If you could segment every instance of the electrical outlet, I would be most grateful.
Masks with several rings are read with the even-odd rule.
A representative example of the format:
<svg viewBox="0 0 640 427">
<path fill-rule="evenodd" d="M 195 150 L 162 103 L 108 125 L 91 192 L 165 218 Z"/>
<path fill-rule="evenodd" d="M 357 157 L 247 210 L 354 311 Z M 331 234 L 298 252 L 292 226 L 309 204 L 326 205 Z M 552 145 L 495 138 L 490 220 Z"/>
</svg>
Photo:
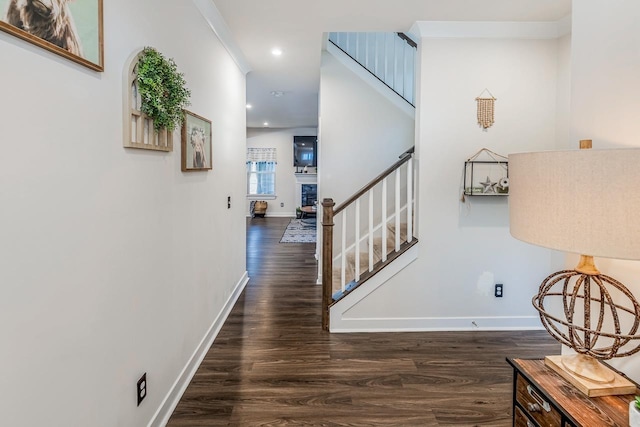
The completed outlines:
<svg viewBox="0 0 640 427">
<path fill-rule="evenodd" d="M 228 196 L 227 199 L 227 208 L 230 209 L 231 207 L 231 196 Z"/>
<path fill-rule="evenodd" d="M 495 284 L 494 296 L 499 298 L 503 297 L 503 284 Z"/>
<path fill-rule="evenodd" d="M 281 208 L 284 207 L 284 202 L 281 202 L 280 205 Z"/>
<path fill-rule="evenodd" d="M 140 406 L 141 403 L 145 398 L 147 394 L 147 386 L 146 373 L 144 373 L 137 383 L 137 406 Z"/>
</svg>

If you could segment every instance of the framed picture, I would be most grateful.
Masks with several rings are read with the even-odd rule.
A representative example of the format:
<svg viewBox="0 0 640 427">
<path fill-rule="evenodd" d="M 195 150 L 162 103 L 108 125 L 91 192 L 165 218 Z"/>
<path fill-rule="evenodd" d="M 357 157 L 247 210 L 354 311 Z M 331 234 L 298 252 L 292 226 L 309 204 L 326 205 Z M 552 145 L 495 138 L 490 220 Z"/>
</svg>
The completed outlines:
<svg viewBox="0 0 640 427">
<path fill-rule="evenodd" d="M 212 169 L 212 126 L 211 121 L 188 111 L 184 109 L 185 119 L 182 128 L 182 136 L 181 141 L 182 151 L 182 171 L 199 171 Z"/>
<path fill-rule="evenodd" d="M 0 0 L 0 29 L 50 51 L 97 71 L 103 71 L 103 0 Z"/>
</svg>

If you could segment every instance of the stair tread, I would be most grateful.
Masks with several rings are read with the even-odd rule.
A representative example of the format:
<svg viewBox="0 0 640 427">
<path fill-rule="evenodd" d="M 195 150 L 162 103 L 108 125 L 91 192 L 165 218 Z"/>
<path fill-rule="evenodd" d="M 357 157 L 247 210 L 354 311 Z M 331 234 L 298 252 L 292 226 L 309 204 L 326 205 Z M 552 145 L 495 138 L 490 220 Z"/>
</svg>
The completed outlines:
<svg viewBox="0 0 640 427">
<path fill-rule="evenodd" d="M 345 279 L 344 283 L 348 284 L 354 280 L 356 276 L 355 263 L 355 251 L 351 250 L 346 254 Z M 373 242 L 373 264 L 375 265 L 382 260 L 382 237 L 374 237 Z M 387 256 L 395 251 L 395 224 L 388 224 L 389 233 L 387 237 Z M 333 265 L 332 280 L 335 288 L 337 285 L 339 290 L 343 287 L 340 286 L 342 270 L 341 262 Z M 367 251 L 360 251 L 360 267 L 359 271 L 361 276 L 367 272 L 369 268 L 369 255 Z M 406 242 L 406 222 L 401 225 L 401 244 Z"/>
<path fill-rule="evenodd" d="M 350 291 L 359 286 L 363 282 L 359 281 L 354 283 L 354 272 L 353 265 L 346 265 L 346 273 L 347 279 L 345 283 L 345 287 L 344 291 L 340 285 L 341 266 L 335 267 L 333 270 L 333 292 L 332 296 L 334 301 L 341 299 L 345 294 L 350 293 Z M 396 255 L 392 255 L 391 260 L 392 260 L 401 253 L 413 246 L 414 245 L 408 242 L 403 242 L 404 248 Z M 361 279 L 368 271 L 368 260 L 367 265 L 361 269 Z M 417 244 L 417 239 L 414 238 L 413 242 Z"/>
</svg>

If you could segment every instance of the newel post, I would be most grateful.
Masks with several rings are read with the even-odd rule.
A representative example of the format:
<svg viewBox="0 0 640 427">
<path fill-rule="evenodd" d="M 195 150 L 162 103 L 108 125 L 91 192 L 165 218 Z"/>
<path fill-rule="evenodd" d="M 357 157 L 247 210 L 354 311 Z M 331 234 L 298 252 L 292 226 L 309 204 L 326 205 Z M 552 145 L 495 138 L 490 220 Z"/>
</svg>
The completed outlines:
<svg viewBox="0 0 640 427">
<path fill-rule="evenodd" d="M 329 306 L 332 301 L 332 297 L 333 243 L 333 230 L 334 226 L 333 217 L 334 213 L 333 208 L 335 204 L 332 198 L 325 198 L 322 202 L 323 209 L 322 226 L 323 231 L 322 240 L 322 329 L 328 331 L 329 329 Z"/>
</svg>

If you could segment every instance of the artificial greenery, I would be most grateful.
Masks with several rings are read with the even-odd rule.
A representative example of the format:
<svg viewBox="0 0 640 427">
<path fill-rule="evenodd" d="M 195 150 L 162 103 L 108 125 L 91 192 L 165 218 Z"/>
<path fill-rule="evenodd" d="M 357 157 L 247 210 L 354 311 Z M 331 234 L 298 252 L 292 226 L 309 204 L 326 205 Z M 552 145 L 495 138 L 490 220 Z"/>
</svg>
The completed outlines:
<svg viewBox="0 0 640 427">
<path fill-rule="evenodd" d="M 144 47 L 138 62 L 137 74 L 138 88 L 142 100 L 141 111 L 153 120 L 156 131 L 165 128 L 170 131 L 181 125 L 184 117 L 183 109 L 190 104 L 189 99 L 191 92 L 186 86 L 186 82 L 183 74 L 178 72 L 177 67 L 173 59 L 166 59 L 162 54 L 152 47 Z"/>
<path fill-rule="evenodd" d="M 635 396 L 635 405 L 636 409 L 640 410 L 640 396 Z"/>
</svg>

